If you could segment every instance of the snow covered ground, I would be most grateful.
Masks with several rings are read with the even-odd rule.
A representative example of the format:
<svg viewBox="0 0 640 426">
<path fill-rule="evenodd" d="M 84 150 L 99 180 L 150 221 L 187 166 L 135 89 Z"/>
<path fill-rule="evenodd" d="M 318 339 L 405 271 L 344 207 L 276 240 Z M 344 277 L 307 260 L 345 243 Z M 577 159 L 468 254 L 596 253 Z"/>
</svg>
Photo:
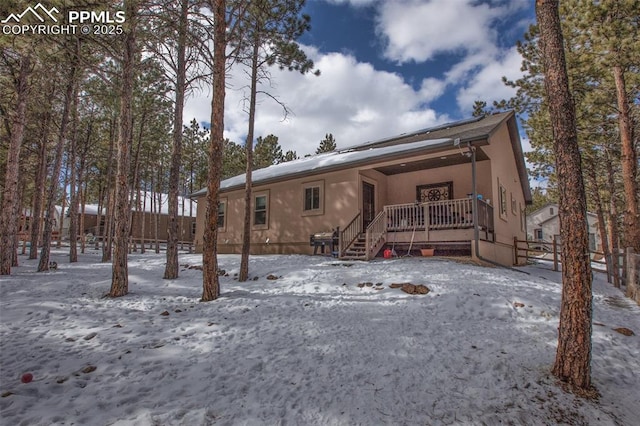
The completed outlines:
<svg viewBox="0 0 640 426">
<path fill-rule="evenodd" d="M 130 295 L 116 300 L 102 297 L 109 291 L 111 266 L 100 263 L 98 253 L 82 255 L 79 263 L 67 264 L 64 252 L 54 252 L 58 271 L 35 273 L 36 262 L 21 258 L 11 277 L 0 277 L 0 425 L 347 425 L 544 424 L 639 425 L 640 414 L 640 308 L 597 275 L 594 285 L 593 382 L 602 396 L 596 403 L 564 393 L 550 374 L 555 354 L 560 294 L 560 274 L 532 266 L 524 268 L 525 273 L 434 258 L 404 258 L 361 263 L 309 256 L 256 256 L 251 258 L 251 282 L 239 283 L 233 278 L 239 267 L 239 256 L 221 255 L 219 264 L 230 276 L 221 278 L 222 297 L 214 302 L 200 303 L 202 271 L 183 267 L 178 281 L 162 280 L 164 255 L 130 255 Z M 429 295 L 410 295 L 388 285 L 408 282 L 429 286 Z M 182 255 L 180 265 L 201 265 L 199 255 Z M 621 326 L 637 333 L 628 337 L 613 330 Z M 21 383 L 23 373 L 33 373 L 33 382 Z"/>
</svg>

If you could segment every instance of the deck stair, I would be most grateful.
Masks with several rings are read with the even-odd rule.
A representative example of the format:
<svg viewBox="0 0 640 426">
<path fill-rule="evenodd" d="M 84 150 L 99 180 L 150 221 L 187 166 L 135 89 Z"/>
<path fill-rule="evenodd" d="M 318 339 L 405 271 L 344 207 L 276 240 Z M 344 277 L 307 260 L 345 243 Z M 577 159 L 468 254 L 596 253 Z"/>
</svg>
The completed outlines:
<svg viewBox="0 0 640 426">
<path fill-rule="evenodd" d="M 347 249 L 346 249 L 341 257 L 342 259 L 355 260 L 367 260 L 366 233 L 360 233 Z"/>
<path fill-rule="evenodd" d="M 354 224 L 358 225 L 360 215 L 356 216 L 356 219 L 343 231 L 341 235 L 350 235 L 351 237 L 347 239 L 348 243 L 344 249 L 340 253 L 340 258 L 344 259 L 361 260 L 369 260 L 375 257 L 386 241 L 386 236 L 387 232 L 385 226 L 386 212 L 382 210 L 368 225 L 365 232 L 358 232 L 354 230 Z"/>
</svg>

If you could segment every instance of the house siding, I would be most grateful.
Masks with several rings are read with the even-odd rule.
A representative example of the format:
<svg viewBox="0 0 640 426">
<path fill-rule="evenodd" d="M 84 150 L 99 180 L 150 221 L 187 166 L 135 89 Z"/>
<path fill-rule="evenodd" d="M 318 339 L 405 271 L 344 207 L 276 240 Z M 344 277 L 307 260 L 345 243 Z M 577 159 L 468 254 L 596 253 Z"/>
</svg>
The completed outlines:
<svg viewBox="0 0 640 426">
<path fill-rule="evenodd" d="M 494 207 L 495 242 L 512 248 L 514 237 L 522 240 L 527 236 L 522 229 L 520 214 L 520 208 L 525 205 L 525 201 L 513 151 L 507 126 L 500 126 L 494 134 L 489 139 L 490 145 L 482 148 L 491 159 L 490 167 L 492 179 L 490 194 L 491 203 Z M 506 215 L 500 215 L 500 184 L 506 189 L 507 204 Z M 511 207 L 512 196 L 516 206 L 515 212 Z M 482 248 L 480 254 L 483 255 Z"/>
<path fill-rule="evenodd" d="M 461 164 L 452 166 L 422 171 L 418 171 L 389 176 L 387 178 L 387 184 L 388 192 L 386 197 L 389 204 L 400 204 L 416 201 L 416 187 L 421 185 L 448 182 L 453 182 L 453 199 L 464 198 L 472 191 L 472 169 L 470 164 Z M 487 193 L 490 187 L 490 179 L 488 179 L 487 172 L 490 171 L 489 161 L 477 162 L 478 188 L 478 193 Z M 448 155 L 460 155 L 460 152 L 452 152 Z"/>
<path fill-rule="evenodd" d="M 269 191 L 268 223 L 265 229 L 256 229 L 252 224 L 251 243 L 251 254 L 282 253 L 312 253 L 313 249 L 309 244 L 310 233 L 330 231 L 338 227 L 345 227 L 359 211 L 358 171 L 354 169 L 290 180 L 270 185 L 257 186 L 253 188 L 253 195 Z M 221 253 L 240 253 L 244 219 L 245 194 L 244 189 L 221 193 L 221 201 L 226 202 L 226 221 L 224 229 L 219 229 L 218 238 L 218 248 Z M 323 210 L 322 214 L 305 215 L 303 209 L 305 183 L 322 181 L 324 187 L 322 204 Z M 201 252 L 204 230 L 204 218 L 206 211 L 206 200 L 204 196 L 198 204 L 198 211 L 195 241 L 196 251 Z"/>
</svg>

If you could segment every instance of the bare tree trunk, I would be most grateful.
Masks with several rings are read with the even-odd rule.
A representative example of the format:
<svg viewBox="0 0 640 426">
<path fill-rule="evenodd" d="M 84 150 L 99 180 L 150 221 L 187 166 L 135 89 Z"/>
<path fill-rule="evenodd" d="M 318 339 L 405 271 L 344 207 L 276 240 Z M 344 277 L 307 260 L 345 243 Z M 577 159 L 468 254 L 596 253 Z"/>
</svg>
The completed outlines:
<svg viewBox="0 0 640 426">
<path fill-rule="evenodd" d="M 219 297 L 220 292 L 217 257 L 217 223 L 224 134 L 224 117 L 226 42 L 226 0 L 210 0 L 214 15 L 214 45 L 212 113 L 209 152 L 209 167 L 206 202 L 207 202 L 203 243 L 203 292 L 201 301 L 212 301 Z"/>
<path fill-rule="evenodd" d="M 596 207 L 596 213 L 598 220 L 598 229 L 602 245 L 602 250 L 604 254 L 608 275 L 612 277 L 611 252 L 609 246 L 602 198 L 600 194 L 600 188 L 597 177 L 596 167 L 594 163 L 592 166 L 587 168 L 586 177 L 591 183 L 593 201 Z"/>
<path fill-rule="evenodd" d="M 181 206 L 181 220 L 179 228 L 181 236 L 180 237 L 180 249 L 184 251 L 185 232 L 186 226 L 189 222 L 186 220 L 185 211 L 186 196 L 185 195 L 186 189 L 183 184 L 183 186 L 182 190 L 183 194 Z"/>
<path fill-rule="evenodd" d="M 245 145 L 246 155 L 246 172 L 245 195 L 245 209 L 243 233 L 243 240 L 241 256 L 241 262 L 238 280 L 241 282 L 247 281 L 248 276 L 251 234 L 252 179 L 253 157 L 253 143 L 256 103 L 257 81 L 259 45 L 259 40 L 256 35 L 253 46 L 252 59 L 249 118 L 249 125 L 247 137 Z"/>
<path fill-rule="evenodd" d="M 66 189 L 69 184 L 69 162 L 67 159 L 67 166 L 64 171 L 64 176 L 62 188 L 61 204 L 61 208 L 59 216 L 59 220 L 57 224 L 57 236 L 56 247 L 60 248 L 62 243 L 62 239 L 64 227 L 64 221 L 65 215 L 67 195 Z"/>
<path fill-rule="evenodd" d="M 607 151 L 605 152 L 606 156 L 607 175 L 608 185 L 610 189 L 609 196 L 609 218 L 608 223 L 611 253 L 611 270 L 613 273 L 613 283 L 616 288 L 620 288 L 621 282 L 620 284 L 619 251 L 619 235 L 617 219 L 618 217 L 618 211 L 616 199 L 615 171 L 614 171 L 612 162 Z"/>
<path fill-rule="evenodd" d="M 79 220 L 79 228 L 81 235 L 80 243 L 81 245 L 81 253 L 85 254 L 86 242 L 85 217 L 86 197 L 87 186 L 85 180 L 85 171 L 87 155 L 90 143 L 92 133 L 93 123 L 89 122 L 87 129 L 87 132 L 83 149 L 81 153 L 78 171 L 78 184 L 80 209 Z"/>
<path fill-rule="evenodd" d="M 164 275 L 164 279 L 174 279 L 178 277 L 178 194 L 180 175 L 180 169 L 182 153 L 182 137 L 183 117 L 186 77 L 186 50 L 189 0 L 182 0 L 178 31 L 177 58 L 176 81 L 175 89 L 176 94 L 173 129 L 173 141 L 170 170 L 168 198 L 168 229 L 166 253 L 166 265 Z"/>
<path fill-rule="evenodd" d="M 77 70 L 79 61 L 79 41 L 75 41 L 71 58 L 68 79 L 64 98 L 64 102 L 61 121 L 55 153 L 55 157 L 46 204 L 45 215 L 43 238 L 43 245 L 41 251 L 37 272 L 49 271 L 49 262 L 51 241 L 55 208 L 56 195 L 59 189 L 59 180 L 63 158 L 64 148 L 70 111 L 75 91 Z M 63 222 L 64 210 L 60 213 L 60 221 Z"/>
<path fill-rule="evenodd" d="M 132 126 L 132 108 L 133 88 L 135 73 L 135 65 L 137 53 L 136 39 L 137 7 L 137 0 L 125 0 L 124 5 L 128 26 L 125 37 L 124 55 L 122 65 L 122 82 L 120 106 L 120 127 L 118 139 L 118 152 L 116 190 L 115 196 L 116 200 L 114 244 L 114 250 L 112 268 L 112 280 L 109 297 L 120 297 L 128 294 L 128 261 L 129 215 L 130 215 L 128 186 L 129 182 L 130 150 Z"/>
<path fill-rule="evenodd" d="M 138 194 L 137 190 L 132 187 L 130 197 L 130 203 L 132 203 L 132 207 L 130 213 L 130 227 L 129 231 L 130 239 L 130 248 L 129 252 L 137 252 L 137 244 L 136 237 L 137 237 L 134 233 L 135 226 L 140 222 L 140 216 Z"/>
<path fill-rule="evenodd" d="M 96 219 L 96 226 L 94 232 L 95 239 L 94 242 L 94 249 L 96 250 L 100 249 L 99 242 L 102 238 L 104 234 L 104 230 L 102 228 L 102 212 L 104 208 L 106 187 L 109 184 L 100 183 L 99 186 L 98 202 L 97 206 Z"/>
<path fill-rule="evenodd" d="M 23 208 L 21 212 L 19 213 L 20 217 L 20 228 L 22 236 L 22 240 L 23 242 L 22 247 L 21 254 L 24 255 L 26 254 L 27 230 L 27 219 L 28 213 L 26 208 Z"/>
<path fill-rule="evenodd" d="M 40 218 L 42 214 L 42 210 L 44 197 L 44 190 L 46 185 L 47 169 L 47 148 L 49 133 L 49 128 L 51 117 L 51 104 L 49 103 L 45 109 L 39 141 L 40 145 L 39 156 L 34 185 L 34 196 L 33 205 L 31 213 L 31 243 L 29 253 L 29 259 L 37 259 L 38 250 L 42 227 Z M 52 84 L 51 92 L 47 96 L 48 100 L 52 99 L 55 91 Z"/>
<path fill-rule="evenodd" d="M 15 205 L 17 204 L 19 172 L 19 161 L 20 151 L 24 136 L 26 109 L 29 92 L 28 79 L 31 72 L 31 59 L 27 56 L 21 56 L 19 72 L 16 82 L 17 103 L 12 119 L 11 132 L 7 154 L 5 177 L 2 198 L 2 209 L 0 213 L 0 275 L 9 275 L 11 271 L 12 258 L 14 249 L 14 234 L 16 234 L 16 212 Z"/>
<path fill-rule="evenodd" d="M 107 197 L 107 204 L 105 218 L 104 233 L 105 235 L 102 244 L 102 262 L 112 262 L 114 231 L 115 220 L 114 218 L 116 209 L 115 204 L 115 188 L 108 188 Z"/>
<path fill-rule="evenodd" d="M 632 138 L 632 130 L 629 103 L 626 87 L 623 68 L 617 64 L 613 69 L 617 98 L 619 128 L 621 141 L 622 153 L 621 158 L 623 182 L 625 197 L 625 205 L 626 207 L 624 216 L 625 236 L 625 241 L 626 247 L 632 247 L 635 252 L 640 252 L 640 214 L 638 206 L 638 190 L 637 175 L 638 161 Z"/>
<path fill-rule="evenodd" d="M 560 316 L 558 345 L 553 373 L 578 393 L 586 394 L 593 391 L 591 383 L 591 342 L 592 298 L 591 285 L 592 279 L 589 254 L 585 191 L 582 176 L 580 152 L 578 146 L 574 103 L 570 92 L 563 45 L 563 39 L 558 9 L 558 0 L 536 0 L 536 13 L 540 34 L 541 55 L 543 64 L 545 92 L 549 107 L 554 138 L 554 149 L 558 182 L 560 231 L 562 243 L 562 268 L 563 286 Z"/>
<path fill-rule="evenodd" d="M 42 207 L 44 195 L 44 189 L 46 182 L 46 145 L 47 143 L 45 139 L 41 139 L 38 163 L 34 183 L 34 194 L 30 217 L 30 236 L 31 234 L 30 240 L 29 259 L 37 259 L 37 255 L 41 229 L 40 224 L 40 218 L 42 211 Z"/>
<path fill-rule="evenodd" d="M 146 118 L 148 111 L 143 109 L 138 132 L 136 149 L 134 156 L 133 168 L 134 172 L 132 181 L 133 183 L 131 188 L 130 201 L 132 204 L 134 201 L 134 195 L 139 195 L 139 181 L 140 155 L 146 120 Z M 139 222 L 139 213 L 136 217 L 134 213 L 134 208 L 132 208 L 130 214 L 130 228 L 129 233 L 131 237 L 131 243 L 132 251 L 136 252 L 137 248 L 134 230 L 136 225 L 136 218 Z M 139 202 L 136 202 L 135 206 L 135 210 L 138 210 Z"/>
<path fill-rule="evenodd" d="M 80 219 L 80 229 L 82 230 L 81 247 L 81 253 L 84 254 L 86 247 L 86 243 L 85 222 L 86 198 L 86 192 L 87 190 L 86 183 L 83 182 L 80 187 L 81 189 L 81 195 L 80 202 L 81 206 Z M 85 168 L 82 164 L 81 169 Z"/>
<path fill-rule="evenodd" d="M 72 121 L 72 127 L 69 152 L 69 171 L 70 175 L 69 182 L 69 194 L 70 198 L 69 211 L 69 246 L 70 244 L 69 258 L 70 264 L 78 261 L 77 243 L 78 233 L 78 214 L 79 194 L 80 188 L 78 183 L 80 171 L 77 166 L 78 124 L 78 116 L 77 112 L 78 106 L 78 95 L 77 90 L 74 90 L 73 98 Z M 62 216 L 64 218 L 64 208 Z"/>
<path fill-rule="evenodd" d="M 107 173 L 104 197 L 104 206 L 99 210 L 98 223 L 99 228 L 101 231 L 101 239 L 102 257 L 101 261 L 105 263 L 111 261 L 111 237 L 112 233 L 113 205 L 112 200 L 113 166 L 115 138 L 115 132 L 116 120 L 112 119 L 110 124 L 109 133 L 109 145 L 107 167 Z M 105 212 L 104 219 L 104 227 L 102 224 L 102 208 Z"/>
<path fill-rule="evenodd" d="M 189 254 L 190 252 L 191 254 L 194 241 L 194 237 L 195 233 L 192 229 L 191 226 L 192 226 L 190 221 L 189 223 L 190 223 L 188 232 L 189 244 Z M 189 192 L 191 195 L 194 191 L 193 190 L 193 170 L 191 170 L 189 182 Z M 193 219 L 193 204 L 191 199 L 189 199 L 189 217 Z"/>
<path fill-rule="evenodd" d="M 16 201 L 14 205 L 14 210 L 13 216 L 15 219 L 15 228 L 16 232 L 12 235 L 13 241 L 13 246 L 11 260 L 11 267 L 18 267 L 19 265 L 18 255 L 19 237 L 17 231 L 20 225 L 21 218 L 20 210 L 21 212 L 22 198 L 24 193 L 25 185 L 24 179 L 21 179 L 19 183 L 18 194 Z"/>
<path fill-rule="evenodd" d="M 141 220 L 141 254 L 145 254 L 146 249 L 145 246 L 146 228 L 145 230 L 146 220 L 146 208 L 147 192 L 146 187 L 145 185 L 144 196 L 142 203 Z"/>
<path fill-rule="evenodd" d="M 161 178 L 161 171 L 159 171 L 158 182 L 158 186 L 155 194 L 157 197 L 156 205 L 155 224 L 154 232 L 155 244 L 155 253 L 159 254 L 160 250 L 159 235 L 159 223 L 161 218 L 162 200 L 162 194 L 160 186 Z"/>
</svg>

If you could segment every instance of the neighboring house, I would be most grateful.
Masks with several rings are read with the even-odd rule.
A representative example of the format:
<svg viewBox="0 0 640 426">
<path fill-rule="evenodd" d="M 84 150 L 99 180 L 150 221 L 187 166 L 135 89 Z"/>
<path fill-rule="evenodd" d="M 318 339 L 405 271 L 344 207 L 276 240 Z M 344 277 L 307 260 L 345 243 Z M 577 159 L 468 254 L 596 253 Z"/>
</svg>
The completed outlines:
<svg viewBox="0 0 640 426">
<path fill-rule="evenodd" d="M 531 204 L 531 194 L 514 112 L 506 112 L 443 125 L 271 166 L 253 173 L 251 229 L 251 252 L 255 254 L 272 253 L 313 253 L 310 236 L 317 233 L 337 230 L 339 238 L 336 254 L 342 258 L 369 259 L 384 252 L 385 246 L 404 254 L 410 249 L 434 248 L 436 255 L 458 253 L 506 265 L 514 264 L 514 238 L 525 239 L 525 205 Z M 245 175 L 240 175 L 221 182 L 218 222 L 218 247 L 220 253 L 239 253 L 242 245 Z M 206 204 L 203 198 L 198 204 L 195 241 L 197 252 L 202 250 Z M 206 195 L 206 188 L 191 195 L 198 199 Z"/>
<path fill-rule="evenodd" d="M 31 236 L 30 234 L 34 218 L 32 218 L 30 209 L 24 209 L 21 214 L 21 218 L 18 229 L 19 239 L 23 241 L 29 241 Z M 60 227 L 60 219 L 62 208 L 63 207 L 55 205 L 54 208 L 54 214 L 52 224 L 52 235 L 55 240 L 58 236 Z M 43 220 L 41 217 L 40 232 L 42 233 L 44 230 Z"/>
<path fill-rule="evenodd" d="M 560 240 L 559 205 L 551 203 L 531 213 L 527 217 L 527 239 L 548 243 L 552 243 L 555 239 L 558 244 Z M 598 229 L 598 222 L 597 217 L 594 213 L 587 212 L 588 229 L 589 237 L 589 246 L 591 251 L 602 251 L 602 243 Z"/>
<path fill-rule="evenodd" d="M 132 203 L 131 236 L 137 240 L 155 240 L 157 227 L 158 240 L 165 242 L 168 238 L 168 194 L 147 192 L 141 192 L 139 202 Z M 185 242 L 192 242 L 195 231 L 195 221 L 198 204 L 190 199 L 178 196 L 178 240 Z M 103 235 L 106 218 L 104 217 L 106 211 L 103 207 L 100 217 L 100 225 L 98 229 L 98 206 L 94 204 L 86 204 L 84 214 L 84 225 L 82 234 L 89 234 L 97 236 Z M 64 224 L 63 237 L 68 239 L 69 231 L 69 218 L 67 210 Z M 79 206 L 78 221 L 80 227 L 81 208 Z"/>
</svg>

